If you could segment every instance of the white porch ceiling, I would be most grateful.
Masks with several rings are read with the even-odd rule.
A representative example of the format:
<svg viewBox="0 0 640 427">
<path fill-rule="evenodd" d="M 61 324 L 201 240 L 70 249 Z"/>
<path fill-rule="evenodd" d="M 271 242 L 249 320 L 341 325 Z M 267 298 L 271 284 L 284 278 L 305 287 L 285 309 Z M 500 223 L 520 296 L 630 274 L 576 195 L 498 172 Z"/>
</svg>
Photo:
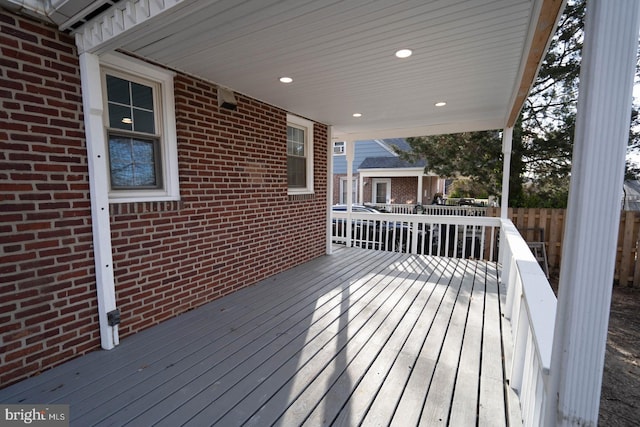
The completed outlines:
<svg viewBox="0 0 640 427">
<path fill-rule="evenodd" d="M 538 64 L 536 57 L 544 50 L 562 4 L 562 0 L 348 0 L 196 0 L 174 1 L 147 0 L 153 12 L 153 2 L 165 5 L 161 11 L 122 31 L 106 30 L 114 18 L 129 2 L 120 2 L 79 30 L 81 37 L 101 31 L 116 34 L 88 49 L 97 52 L 120 49 L 205 79 L 311 119 L 334 126 L 334 133 L 357 139 L 400 137 L 505 127 L 522 103 L 522 88 L 527 91 Z M 400 48 L 413 49 L 413 56 L 399 60 L 393 54 Z M 283 84 L 277 80 L 283 76 L 293 77 L 293 84 Z M 447 106 L 438 108 L 433 104 L 446 100 Z M 353 118 L 352 113 L 361 113 L 363 117 Z"/>
</svg>

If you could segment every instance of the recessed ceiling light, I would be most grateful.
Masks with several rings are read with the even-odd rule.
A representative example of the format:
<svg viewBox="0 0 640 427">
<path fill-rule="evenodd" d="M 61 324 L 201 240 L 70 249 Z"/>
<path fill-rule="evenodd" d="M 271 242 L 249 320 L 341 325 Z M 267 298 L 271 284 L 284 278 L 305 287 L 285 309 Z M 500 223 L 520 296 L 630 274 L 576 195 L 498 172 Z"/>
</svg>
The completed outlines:
<svg viewBox="0 0 640 427">
<path fill-rule="evenodd" d="M 407 58 L 411 56 L 412 55 L 412 51 L 409 49 L 401 49 L 395 52 L 395 56 L 399 58 Z"/>
<path fill-rule="evenodd" d="M 362 114 L 360 113 L 353 113 L 353 115 L 352 116 L 356 118 L 362 117 Z"/>
<path fill-rule="evenodd" d="M 436 105 L 434 106 L 438 107 L 442 107 L 448 104 L 444 101 L 441 101 L 434 104 Z"/>
<path fill-rule="evenodd" d="M 294 82 L 292 81 L 294 80 L 290 77 L 280 77 L 279 81 L 286 84 Z"/>
</svg>

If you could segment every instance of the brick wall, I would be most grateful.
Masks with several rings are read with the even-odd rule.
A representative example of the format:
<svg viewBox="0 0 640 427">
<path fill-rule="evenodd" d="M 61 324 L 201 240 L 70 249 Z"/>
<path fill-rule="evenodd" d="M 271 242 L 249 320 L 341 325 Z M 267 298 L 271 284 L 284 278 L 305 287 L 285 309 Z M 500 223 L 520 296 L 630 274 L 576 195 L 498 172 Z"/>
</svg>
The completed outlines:
<svg viewBox="0 0 640 427">
<path fill-rule="evenodd" d="M 181 201 L 174 202 L 111 204 L 110 209 L 117 304 L 122 313 L 121 338 L 324 253 L 327 179 L 326 158 L 327 126 L 314 125 L 315 196 L 288 196 L 286 180 L 286 112 L 238 94 L 238 111 L 218 110 L 215 85 L 183 75 L 176 76 L 175 90 Z M 0 387 L 99 347 L 86 153 L 82 120 L 79 72 L 73 39 L 48 27 L 0 10 L 0 126 L 0 233 Z"/>
<path fill-rule="evenodd" d="M 111 205 L 114 262 L 116 278 L 117 301 L 122 313 L 120 332 L 124 336 L 320 255 L 325 252 L 326 178 L 326 153 L 327 127 L 315 124 L 315 196 L 291 197 L 287 196 L 286 155 L 286 112 L 237 94 L 238 106 L 236 112 L 217 108 L 215 85 L 179 74 L 174 82 L 175 87 L 181 196 L 181 202 Z"/>
<path fill-rule="evenodd" d="M 93 262 L 90 208 L 86 157 L 81 107 L 80 80 L 75 45 L 72 38 L 32 21 L 17 17 L 0 9 L 0 180 L 0 351 L 0 384 L 5 385 L 13 380 L 36 373 L 69 358 L 99 347 Z"/>
<path fill-rule="evenodd" d="M 401 204 L 415 204 L 417 201 L 417 193 L 418 185 L 417 178 L 413 177 L 397 177 L 391 179 L 391 197 L 392 203 Z"/>
</svg>

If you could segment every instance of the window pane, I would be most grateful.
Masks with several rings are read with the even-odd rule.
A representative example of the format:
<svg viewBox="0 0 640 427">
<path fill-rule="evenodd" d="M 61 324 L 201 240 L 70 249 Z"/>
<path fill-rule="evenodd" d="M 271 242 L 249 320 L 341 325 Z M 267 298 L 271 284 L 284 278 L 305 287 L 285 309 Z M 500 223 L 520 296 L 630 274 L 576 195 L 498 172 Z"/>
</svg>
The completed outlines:
<svg viewBox="0 0 640 427">
<path fill-rule="evenodd" d="M 153 112 L 141 110 L 134 108 L 133 111 L 133 120 L 134 130 L 138 132 L 151 133 L 155 133 L 155 129 L 154 118 Z"/>
<path fill-rule="evenodd" d="M 128 138 L 120 138 L 116 137 L 109 140 L 109 154 L 111 178 L 111 183 L 113 187 L 123 187 L 132 185 L 133 181 L 133 162 L 130 142 Z"/>
<path fill-rule="evenodd" d="M 156 186 L 155 169 L 155 164 L 149 164 L 137 163 L 135 166 L 135 186 Z"/>
<path fill-rule="evenodd" d="M 287 161 L 288 182 L 288 186 L 292 188 L 306 188 L 306 159 L 304 158 L 288 156 Z"/>
<path fill-rule="evenodd" d="M 291 155 L 300 156 L 305 156 L 305 134 L 304 130 L 289 126 L 287 128 L 287 154 Z"/>
<path fill-rule="evenodd" d="M 154 134 L 156 133 L 154 113 L 153 94 L 153 88 L 150 86 L 143 85 L 113 76 L 107 75 L 107 90 L 109 117 L 109 127 L 117 129 L 132 130 L 139 132 Z"/>
<path fill-rule="evenodd" d="M 130 108 L 110 103 L 108 104 L 109 111 L 109 127 L 119 129 L 132 130 L 132 126 L 131 113 Z"/>
<path fill-rule="evenodd" d="M 106 76 L 107 89 L 107 93 L 108 101 L 128 105 L 132 104 L 130 103 L 129 81 L 109 75 Z"/>
<path fill-rule="evenodd" d="M 131 84 L 132 104 L 133 106 L 153 111 L 153 92 L 151 87 L 132 82 Z"/>
<path fill-rule="evenodd" d="M 157 159 L 159 158 L 156 147 L 157 141 L 117 136 L 111 135 L 109 139 L 109 156 L 112 188 L 151 187 L 156 187 L 159 185 L 156 172 Z"/>
</svg>

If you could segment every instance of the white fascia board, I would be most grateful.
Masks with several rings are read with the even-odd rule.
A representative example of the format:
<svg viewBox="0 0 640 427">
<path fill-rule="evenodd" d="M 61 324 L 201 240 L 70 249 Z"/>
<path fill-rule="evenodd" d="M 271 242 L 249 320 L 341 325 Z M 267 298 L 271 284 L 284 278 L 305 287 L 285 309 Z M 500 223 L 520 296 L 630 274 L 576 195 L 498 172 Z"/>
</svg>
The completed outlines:
<svg viewBox="0 0 640 427">
<path fill-rule="evenodd" d="M 127 0 L 116 4 L 74 31 L 79 53 L 88 52 L 98 54 L 117 49 L 122 41 L 135 38 L 137 30 L 144 30 L 149 21 L 174 9 L 184 7 L 185 0 Z"/>
<path fill-rule="evenodd" d="M 358 169 L 358 173 L 362 176 L 374 177 L 400 177 L 417 176 L 415 177 L 424 176 L 431 176 L 424 173 L 424 168 L 420 167 L 418 168 L 378 168 Z"/>
<path fill-rule="evenodd" d="M 386 151 L 393 155 L 393 156 L 398 157 L 398 154 L 394 152 L 392 148 L 386 143 L 381 139 L 375 139 L 374 141 L 378 144 Z"/>
</svg>

